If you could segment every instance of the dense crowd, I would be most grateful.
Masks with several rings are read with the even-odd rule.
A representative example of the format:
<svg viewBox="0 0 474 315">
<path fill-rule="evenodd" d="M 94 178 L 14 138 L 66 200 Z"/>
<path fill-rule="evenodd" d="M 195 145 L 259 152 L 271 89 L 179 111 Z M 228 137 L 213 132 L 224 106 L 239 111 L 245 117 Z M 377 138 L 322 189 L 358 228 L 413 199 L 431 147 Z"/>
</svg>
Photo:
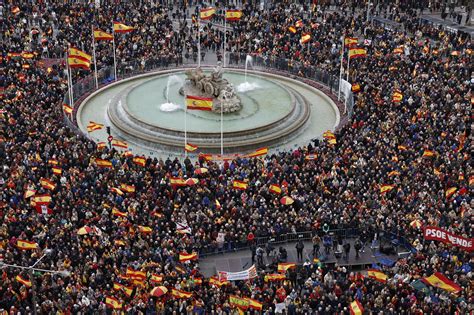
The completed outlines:
<svg viewBox="0 0 474 315">
<path fill-rule="evenodd" d="M 169 9 L 129 2 L 95 9 L 93 5 L 72 4 L 22 5 L 17 10 L 6 4 L 2 21 L 1 99 L 0 170 L 0 262 L 30 267 L 47 249 L 54 249 L 35 267 L 70 271 L 70 275 L 25 272 L 3 267 L 0 288 L 0 309 L 15 315 L 33 313 L 33 288 L 16 280 L 18 274 L 34 283 L 39 313 L 45 314 L 108 311 L 104 299 L 111 295 L 123 302 L 123 310 L 131 314 L 223 314 L 236 311 L 229 303 L 229 295 L 253 298 L 263 304 L 263 313 L 271 314 L 279 303 L 285 303 L 287 314 L 348 314 L 351 301 L 358 300 L 367 312 L 392 314 L 409 313 L 469 313 L 473 302 L 472 255 L 467 251 L 438 242 L 424 242 L 421 228 L 410 224 L 417 219 L 422 225 L 437 226 L 467 238 L 472 237 L 472 136 L 472 42 L 464 33 L 449 33 L 438 27 L 418 24 L 414 14 L 404 14 L 402 30 L 391 30 L 367 23 L 364 14 L 314 11 L 310 17 L 297 7 L 282 4 L 264 11 L 250 5 L 243 6 L 243 18 L 228 30 L 228 52 L 288 60 L 289 67 L 317 67 L 339 75 L 342 36 L 364 37 L 367 57 L 351 61 L 350 82 L 360 86 L 352 119 L 337 132 L 335 146 L 320 139 L 296 150 L 253 159 L 241 158 L 221 164 L 207 161 L 147 159 L 144 167 L 116 150 L 98 150 L 96 144 L 67 128 L 61 104 L 67 87 L 62 63 L 45 68 L 42 58 L 63 58 L 68 44 L 90 51 L 92 26 L 110 32 L 113 19 L 135 27 L 135 32 L 116 38 L 117 55 L 121 65 L 163 56 L 171 62 L 197 52 L 196 25 L 184 19 L 194 13 L 188 8 Z M 209 252 L 223 246 L 218 237 L 223 235 L 226 248 L 251 244 L 255 238 L 302 232 L 324 235 L 321 227 L 326 224 L 333 228 L 355 228 L 375 234 L 380 231 L 404 236 L 413 246 L 413 254 L 382 270 L 390 277 L 386 284 L 358 276 L 343 267 L 307 264 L 289 272 L 287 281 L 266 282 L 263 269 L 254 280 L 215 285 L 200 274 L 198 261 L 179 262 L 179 252 Z M 157 285 L 193 293 L 191 298 L 178 299 L 168 294 L 158 298 L 149 295 L 153 282 L 127 279 L 127 268 L 164 277 Z M 415 289 L 410 283 L 439 271 L 463 288 L 457 295 L 434 287 L 428 292 Z M 223 31 L 212 23 L 204 27 L 203 51 L 222 50 Z M 172 187 L 170 177 L 196 177 L 194 171 L 203 166 L 209 169 L 193 187 Z M 37 195 L 51 194 L 50 215 L 38 214 L 31 202 Z M 112 48 L 101 43 L 97 46 L 98 68 L 113 65 Z M 270 184 L 277 184 L 296 201 L 290 206 L 280 204 L 280 196 L 269 191 Z M 19 239 L 38 243 L 37 250 L 21 250 L 16 246 Z M 133 184 L 135 192 L 118 194 L 110 188 Z M 249 182 L 246 191 L 232 189 L 234 179 Z M 40 186 L 40 178 L 50 179 L 57 186 L 50 190 Z M 112 160 L 112 168 L 98 168 L 95 159 Z M 301 19 L 303 26 L 294 34 L 287 29 Z M 114 282 L 134 288 L 132 292 L 114 289 Z M 310 44 L 300 44 L 302 33 L 312 34 Z M 78 230 L 85 226 L 94 227 L 90 234 L 78 235 Z M 181 233 L 176 223 L 189 227 L 192 233 Z M 392 100 L 396 90 L 404 96 L 400 103 Z M 394 185 L 393 189 L 381 195 L 381 185 Z M 447 198 L 446 191 L 453 186 L 458 189 Z M 308 154 L 317 154 L 317 160 L 305 159 Z M 16 56 L 22 52 L 34 52 L 33 56 Z M 126 213 L 126 217 L 114 215 L 117 211 Z M 424 156 L 425 151 L 434 152 L 433 156 Z M 402 53 L 393 52 L 402 46 Z M 53 166 L 62 170 L 53 173 Z"/>
</svg>

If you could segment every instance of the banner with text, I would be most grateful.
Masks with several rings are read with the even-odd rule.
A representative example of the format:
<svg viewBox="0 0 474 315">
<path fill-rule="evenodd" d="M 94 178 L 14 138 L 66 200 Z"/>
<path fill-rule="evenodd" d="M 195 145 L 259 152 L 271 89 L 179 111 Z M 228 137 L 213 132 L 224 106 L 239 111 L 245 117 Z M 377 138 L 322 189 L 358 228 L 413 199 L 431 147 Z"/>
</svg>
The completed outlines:
<svg viewBox="0 0 474 315">
<path fill-rule="evenodd" d="M 424 230 L 424 236 L 425 240 L 434 240 L 453 245 L 464 249 L 468 251 L 473 251 L 474 249 L 473 243 L 473 239 L 465 238 L 461 236 L 455 235 L 447 231 L 437 227 L 427 226 Z"/>
<path fill-rule="evenodd" d="M 249 269 L 242 271 L 238 272 L 234 272 L 218 271 L 218 276 L 220 281 L 227 281 L 246 280 L 251 279 L 257 277 L 257 273 L 255 265 L 252 265 Z"/>
</svg>

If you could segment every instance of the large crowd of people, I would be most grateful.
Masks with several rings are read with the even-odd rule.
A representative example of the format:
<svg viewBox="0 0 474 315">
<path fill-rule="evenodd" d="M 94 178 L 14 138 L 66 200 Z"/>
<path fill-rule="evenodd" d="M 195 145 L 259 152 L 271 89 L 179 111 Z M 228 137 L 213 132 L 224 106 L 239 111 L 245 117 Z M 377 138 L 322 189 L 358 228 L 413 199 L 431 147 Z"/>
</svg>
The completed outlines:
<svg viewBox="0 0 474 315">
<path fill-rule="evenodd" d="M 262 311 L 248 307 L 245 312 L 271 314 L 284 303 L 286 314 L 349 314 L 352 301 L 357 300 L 368 313 L 452 314 L 473 311 L 472 253 L 438 241 L 424 241 L 422 226 L 435 226 L 466 238 L 472 238 L 472 123 L 472 41 L 466 33 L 450 33 L 439 27 L 420 24 L 409 6 L 396 8 L 404 28 L 391 29 L 371 24 L 359 10 L 313 12 L 309 14 L 297 6 L 279 4 L 265 10 L 249 4 L 242 7 L 243 17 L 227 30 L 229 63 L 238 63 L 242 53 L 287 60 L 289 67 L 314 67 L 339 75 L 342 37 L 357 37 L 367 51 L 367 57 L 351 60 L 349 81 L 360 88 L 351 120 L 336 133 L 337 144 L 318 139 L 304 147 L 259 158 L 240 158 L 220 164 L 202 159 L 147 159 L 144 167 L 115 149 L 98 150 L 97 145 L 65 125 L 62 103 L 68 88 L 63 61 L 45 67 L 47 59 L 63 59 L 68 45 L 90 51 L 92 27 L 111 32 L 114 19 L 135 27 L 135 32 L 116 38 L 115 45 L 120 67 L 134 62 L 143 65 L 151 58 L 165 58 L 171 65 L 197 54 L 197 27 L 191 20 L 194 9 L 183 7 L 167 8 L 144 1 L 101 6 L 74 3 L 5 5 L 2 20 L 0 147 L 0 263 L 29 266 L 42 258 L 35 267 L 50 270 L 67 270 L 70 274 L 32 273 L 1 265 L 0 310 L 5 314 L 33 314 L 34 305 L 40 314 L 112 312 L 105 299 L 114 296 L 128 314 L 227 314 L 237 311 L 228 296 L 248 297 L 262 304 Z M 375 234 L 379 231 L 401 235 L 412 244 L 412 255 L 380 270 L 388 276 L 386 283 L 363 277 L 343 267 L 307 264 L 289 272 L 287 280 L 266 281 L 264 269 L 252 280 L 216 284 L 201 274 L 198 260 L 179 262 L 179 253 L 209 252 L 222 247 L 218 237 L 224 235 L 224 247 L 251 246 L 256 238 L 310 231 L 323 237 L 322 225 L 332 228 L 354 228 Z M 410 284 L 429 275 L 439 271 L 463 289 L 455 294 L 434 286 L 422 291 Z M 203 27 L 202 49 L 209 54 L 223 49 L 223 30 L 212 21 Z M 176 187 L 170 184 L 170 177 L 196 177 L 195 170 L 204 167 L 208 170 L 194 187 Z M 98 69 L 113 65 L 111 47 L 101 43 L 96 47 Z M 44 215 L 34 202 L 46 194 L 52 198 Z M 152 297 L 149 290 L 160 284 L 170 291 L 161 297 Z M 246 191 L 232 189 L 234 179 L 248 182 Z M 135 187 L 132 191 L 119 194 L 112 189 L 123 184 Z M 23 240 L 37 244 L 34 249 L 20 249 L 17 243 Z M 112 168 L 102 168 L 93 162 L 99 159 L 112 161 Z M 271 183 L 283 187 L 281 196 L 268 191 Z M 296 201 L 290 206 L 280 204 L 283 193 Z M 133 279 L 129 270 L 145 272 L 146 279 Z M 170 294 L 173 289 L 192 293 L 190 297 Z M 312 35 L 310 43 L 300 44 L 302 33 Z M 301 19 L 302 24 L 295 34 L 287 30 Z M 84 225 L 92 229 L 84 235 L 77 233 Z M 390 190 L 381 194 L 380 186 L 392 185 Z M 53 187 L 41 184 L 42 178 L 51 181 Z M 318 156 L 314 161 L 305 158 L 309 153 Z M 401 101 L 394 101 L 394 93 L 402 94 Z M 132 289 L 117 289 L 118 284 Z M 53 251 L 43 257 L 46 248 Z M 77 75 L 88 75 L 82 69 Z"/>
</svg>

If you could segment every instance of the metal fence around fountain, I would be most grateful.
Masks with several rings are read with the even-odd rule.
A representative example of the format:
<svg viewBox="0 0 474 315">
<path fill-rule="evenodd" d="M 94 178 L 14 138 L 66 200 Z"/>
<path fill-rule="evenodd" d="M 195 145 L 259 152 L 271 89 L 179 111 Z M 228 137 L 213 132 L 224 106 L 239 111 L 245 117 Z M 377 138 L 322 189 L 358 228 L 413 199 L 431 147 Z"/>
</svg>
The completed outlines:
<svg viewBox="0 0 474 315">
<path fill-rule="evenodd" d="M 320 69 L 316 66 L 306 66 L 297 61 L 291 61 L 287 59 L 257 55 L 252 57 L 252 64 L 251 69 L 288 76 L 295 79 L 310 85 L 321 90 L 329 96 L 336 102 L 339 97 L 339 78 L 324 70 Z M 153 71 L 184 68 L 196 66 L 192 59 L 159 56 L 154 58 L 124 62 L 119 65 L 117 69 L 117 75 L 120 80 Z M 95 91 L 95 79 L 93 73 L 76 80 L 73 87 L 75 105 L 80 103 L 85 97 Z M 352 91 L 347 95 L 341 94 L 339 105 L 344 104 L 343 108 L 340 107 L 341 113 L 349 120 L 353 113 L 354 101 Z M 114 71 L 113 67 L 109 66 L 100 69 L 97 74 L 99 84 L 99 88 L 114 82 Z M 246 54 L 238 55 L 227 53 L 228 56 L 226 66 L 233 68 L 245 68 Z M 74 129 L 80 132 L 77 126 L 77 119 L 71 121 L 69 116 L 65 115 L 68 125 L 74 125 Z M 64 103 L 71 105 L 66 94 L 63 100 Z M 74 106 L 74 114 L 77 110 L 77 106 Z M 209 64 L 202 66 L 215 66 Z"/>
</svg>

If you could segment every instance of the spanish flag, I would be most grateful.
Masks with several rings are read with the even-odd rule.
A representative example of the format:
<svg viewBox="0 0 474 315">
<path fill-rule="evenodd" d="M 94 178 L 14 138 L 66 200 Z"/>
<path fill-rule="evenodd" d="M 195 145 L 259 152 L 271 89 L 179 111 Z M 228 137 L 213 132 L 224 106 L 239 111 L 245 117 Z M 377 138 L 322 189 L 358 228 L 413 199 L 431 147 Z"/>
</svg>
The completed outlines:
<svg viewBox="0 0 474 315">
<path fill-rule="evenodd" d="M 26 250 L 31 250 L 36 249 L 39 247 L 37 243 L 33 242 L 31 242 L 24 240 L 17 240 L 17 244 L 16 245 L 19 249 Z"/>
<path fill-rule="evenodd" d="M 107 160 L 100 159 L 96 159 L 95 162 L 98 167 L 105 168 L 112 168 L 112 162 L 111 162 Z"/>
<path fill-rule="evenodd" d="M 403 46 L 400 46 L 398 47 L 393 50 L 393 54 L 403 54 L 404 52 Z"/>
<path fill-rule="evenodd" d="M 332 132 L 328 130 L 329 131 L 327 131 L 323 133 L 323 137 L 328 140 L 333 139 L 335 139 L 336 138 L 334 134 L 333 132 L 332 134 Z"/>
<path fill-rule="evenodd" d="M 107 147 L 107 144 L 104 142 L 98 142 L 97 145 L 97 149 L 100 150 L 101 150 Z"/>
<path fill-rule="evenodd" d="M 311 35 L 309 34 L 303 34 L 300 40 L 300 43 L 303 44 L 304 44 L 310 41 L 311 39 Z"/>
<path fill-rule="evenodd" d="M 297 32 L 296 28 L 294 26 L 290 26 L 288 29 L 292 34 L 293 32 L 293 34 Z"/>
<path fill-rule="evenodd" d="M 351 89 L 353 93 L 356 93 L 360 91 L 361 89 L 360 84 L 356 83 L 354 84 L 352 84 Z"/>
<path fill-rule="evenodd" d="M 200 10 L 200 19 L 203 20 L 207 20 L 211 19 L 214 15 L 216 11 L 215 8 L 205 8 Z"/>
<path fill-rule="evenodd" d="M 197 146 L 189 143 L 186 143 L 185 146 L 185 151 L 188 152 L 193 152 L 197 150 L 198 148 Z"/>
<path fill-rule="evenodd" d="M 198 254 L 196 253 L 190 253 L 192 254 L 184 253 L 180 253 L 179 256 L 179 261 L 182 262 L 193 260 L 197 260 L 198 258 Z"/>
<path fill-rule="evenodd" d="M 251 153 L 247 155 L 245 156 L 247 157 L 251 157 L 249 158 L 256 157 L 266 155 L 268 152 L 268 148 L 266 147 L 258 149 L 256 151 Z"/>
<path fill-rule="evenodd" d="M 120 217 L 127 217 L 127 212 L 122 212 L 118 210 L 118 209 L 114 207 L 112 210 L 112 215 Z"/>
<path fill-rule="evenodd" d="M 150 281 L 156 283 L 161 283 L 163 280 L 163 276 L 161 275 L 156 274 L 152 274 L 150 278 Z"/>
<path fill-rule="evenodd" d="M 236 307 L 240 310 L 246 310 L 249 306 L 250 302 L 245 298 L 241 298 L 237 296 L 233 295 L 229 295 L 229 304 L 234 307 Z"/>
<path fill-rule="evenodd" d="M 227 281 L 222 281 L 217 278 L 219 277 L 214 276 L 210 278 L 209 279 L 209 283 L 210 285 L 214 285 L 218 287 L 220 287 L 224 285 L 228 285 L 230 283 Z"/>
<path fill-rule="evenodd" d="M 152 228 L 145 226 L 143 226 L 139 225 L 138 228 L 139 232 L 144 233 L 142 234 L 147 234 L 152 233 Z"/>
<path fill-rule="evenodd" d="M 386 185 L 381 185 L 380 188 L 380 193 L 383 194 L 388 192 L 395 188 L 395 185 L 384 184 Z"/>
<path fill-rule="evenodd" d="M 285 280 L 286 278 L 284 274 L 269 274 L 264 277 L 264 281 L 267 282 L 278 281 Z"/>
<path fill-rule="evenodd" d="M 17 275 L 15 279 L 22 284 L 28 287 L 32 287 L 32 282 L 24 278 L 19 275 Z"/>
<path fill-rule="evenodd" d="M 248 185 L 248 184 L 242 181 L 238 180 L 234 180 L 233 183 L 233 188 L 239 190 L 246 190 Z"/>
<path fill-rule="evenodd" d="M 104 126 L 103 124 L 96 123 L 92 121 L 91 120 L 87 126 L 87 131 L 90 132 L 97 130 L 101 130 Z"/>
<path fill-rule="evenodd" d="M 125 241 L 121 240 L 115 240 L 114 243 L 115 245 L 120 246 L 124 246 L 126 245 Z"/>
<path fill-rule="evenodd" d="M 56 184 L 53 182 L 47 179 L 43 178 L 41 178 L 40 181 L 41 186 L 45 189 L 52 190 L 54 190 L 56 188 Z"/>
<path fill-rule="evenodd" d="M 173 288 L 171 293 L 173 297 L 178 298 L 186 299 L 192 297 L 192 293 L 191 292 L 187 292 L 175 289 L 174 290 Z"/>
<path fill-rule="evenodd" d="M 59 167 L 54 166 L 53 168 L 52 166 L 52 169 L 53 173 L 57 175 L 61 175 L 62 173 L 62 169 Z"/>
<path fill-rule="evenodd" d="M 397 148 L 401 151 L 406 151 L 407 149 L 407 147 L 403 145 L 398 145 Z"/>
<path fill-rule="evenodd" d="M 92 59 L 92 56 L 76 48 L 69 48 L 68 53 L 69 57 L 71 57 L 79 59 L 90 63 Z"/>
<path fill-rule="evenodd" d="M 36 194 L 36 190 L 31 189 L 27 189 L 24 194 L 24 198 L 26 199 L 31 197 L 35 195 Z"/>
<path fill-rule="evenodd" d="M 135 186 L 131 185 L 123 184 L 121 184 L 121 190 L 126 191 L 128 193 L 134 193 L 136 189 L 135 190 Z"/>
<path fill-rule="evenodd" d="M 294 268 L 296 267 L 296 263 L 279 263 L 277 268 L 278 272 L 283 273 L 284 273 L 289 269 Z"/>
<path fill-rule="evenodd" d="M 188 110 L 200 110 L 211 111 L 213 106 L 213 100 L 212 98 L 208 98 L 195 96 L 188 95 L 187 97 L 186 95 L 186 105 Z"/>
<path fill-rule="evenodd" d="M 239 21 L 241 18 L 243 14 L 244 13 L 240 10 L 226 10 L 226 12 L 225 17 L 227 21 Z"/>
<path fill-rule="evenodd" d="M 71 107 L 67 104 L 63 104 L 63 111 L 67 114 L 72 114 L 73 112 L 73 108 Z"/>
<path fill-rule="evenodd" d="M 132 161 L 136 164 L 140 166 L 145 167 L 146 163 L 146 159 L 143 157 L 134 157 Z"/>
<path fill-rule="evenodd" d="M 317 158 L 317 154 L 315 153 L 311 153 L 313 154 L 308 154 L 305 156 L 305 160 L 316 160 Z"/>
<path fill-rule="evenodd" d="M 359 301 L 355 300 L 350 305 L 350 314 L 353 315 L 362 315 L 364 310 L 362 306 Z"/>
<path fill-rule="evenodd" d="M 97 41 L 103 40 L 107 40 L 108 41 L 113 40 L 113 35 L 107 33 L 99 30 L 94 30 L 93 35 L 94 35 L 94 39 Z"/>
<path fill-rule="evenodd" d="M 137 271 L 131 268 L 127 268 L 126 272 L 126 276 L 127 276 L 132 279 L 135 279 L 142 280 L 146 279 L 146 273 L 142 271 Z"/>
<path fill-rule="evenodd" d="M 68 64 L 70 68 L 80 68 L 86 70 L 90 70 L 90 62 L 78 58 L 72 57 L 68 57 Z"/>
<path fill-rule="evenodd" d="M 22 52 L 21 55 L 22 58 L 27 59 L 31 59 L 35 56 L 34 53 L 30 52 Z"/>
<path fill-rule="evenodd" d="M 450 292 L 455 293 L 457 293 L 462 290 L 462 288 L 439 272 L 437 272 L 432 275 L 421 279 L 424 283 Z"/>
<path fill-rule="evenodd" d="M 115 139 L 113 139 L 111 143 L 112 143 L 112 146 L 117 147 L 118 147 L 126 149 L 128 148 L 128 144 L 124 141 L 119 140 Z"/>
<path fill-rule="evenodd" d="M 118 22 L 114 22 L 113 29 L 115 33 L 126 33 L 130 32 L 134 30 L 134 27 L 128 26 L 124 24 Z"/>
<path fill-rule="evenodd" d="M 171 186 L 187 186 L 186 181 L 182 178 L 172 177 L 171 176 L 170 181 Z"/>
<path fill-rule="evenodd" d="M 422 157 L 433 157 L 435 154 L 435 152 L 430 150 L 424 150 Z"/>
<path fill-rule="evenodd" d="M 261 311 L 263 307 L 263 304 L 256 300 L 250 298 L 246 298 L 249 303 L 249 308 L 259 311 Z"/>
<path fill-rule="evenodd" d="M 374 279 L 380 282 L 386 283 L 387 281 L 388 276 L 385 274 L 376 269 L 368 269 L 368 277 L 372 279 Z"/>
<path fill-rule="evenodd" d="M 417 229 L 421 228 L 422 224 L 423 223 L 419 220 L 416 219 L 410 222 L 410 226 L 415 229 Z"/>
<path fill-rule="evenodd" d="M 399 172 L 395 170 L 388 173 L 388 175 L 389 177 L 394 176 L 400 175 L 400 172 Z"/>
<path fill-rule="evenodd" d="M 349 51 L 349 58 L 365 57 L 367 54 L 366 49 L 360 48 L 350 48 Z"/>
<path fill-rule="evenodd" d="M 452 187 L 448 188 L 445 192 L 445 196 L 447 200 L 448 199 L 457 191 L 457 187 Z"/>
<path fill-rule="evenodd" d="M 49 159 L 48 162 L 48 164 L 53 165 L 59 165 L 59 162 L 57 160 L 53 159 Z"/>
<path fill-rule="evenodd" d="M 357 45 L 358 41 L 358 38 L 357 38 L 348 37 L 344 39 L 344 45 L 347 46 Z"/>
<path fill-rule="evenodd" d="M 38 195 L 33 198 L 33 201 L 36 203 L 48 204 L 50 203 L 52 199 L 50 195 L 48 194 L 44 194 L 42 195 Z"/>
<path fill-rule="evenodd" d="M 128 287 L 119 283 L 115 282 L 114 281 L 113 288 L 114 290 L 119 291 L 123 291 L 127 296 L 131 296 L 131 295 L 133 291 L 133 287 Z"/>
<path fill-rule="evenodd" d="M 16 14 L 20 13 L 20 8 L 17 6 L 15 6 L 11 8 L 11 10 L 12 14 L 16 15 Z"/>
<path fill-rule="evenodd" d="M 122 195 L 124 194 L 122 190 L 118 188 L 114 187 L 110 188 L 110 191 L 119 194 L 117 195 Z"/>
<path fill-rule="evenodd" d="M 106 297 L 105 302 L 107 306 L 113 309 L 122 309 L 122 303 L 118 300 L 112 297 Z"/>
<path fill-rule="evenodd" d="M 271 184 L 269 188 L 269 191 L 275 194 L 281 194 L 282 191 L 279 185 L 273 184 Z"/>
<path fill-rule="evenodd" d="M 393 93 L 392 97 L 392 101 L 395 103 L 400 103 L 403 99 L 403 95 L 399 90 L 395 90 Z"/>
</svg>

